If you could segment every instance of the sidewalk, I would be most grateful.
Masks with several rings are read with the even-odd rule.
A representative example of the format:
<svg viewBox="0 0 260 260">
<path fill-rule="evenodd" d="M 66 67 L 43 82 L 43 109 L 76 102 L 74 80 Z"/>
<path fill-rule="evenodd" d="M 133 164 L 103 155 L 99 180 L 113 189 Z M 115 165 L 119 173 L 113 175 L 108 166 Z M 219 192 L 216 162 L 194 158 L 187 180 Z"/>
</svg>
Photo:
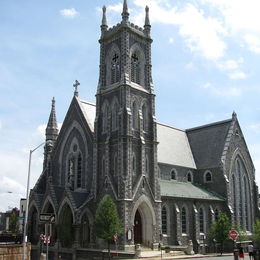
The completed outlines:
<svg viewBox="0 0 260 260">
<path fill-rule="evenodd" d="M 161 256 L 161 251 L 142 251 L 141 254 L 140 258 L 146 260 L 160 260 L 161 258 L 164 259 L 168 260 L 175 259 L 182 259 L 197 258 L 216 257 L 221 255 L 218 253 L 203 254 L 199 254 L 189 255 L 183 254 L 183 252 L 175 251 L 169 253 L 165 253 L 163 250 Z M 233 253 L 223 253 L 222 256 L 233 256 Z"/>
</svg>

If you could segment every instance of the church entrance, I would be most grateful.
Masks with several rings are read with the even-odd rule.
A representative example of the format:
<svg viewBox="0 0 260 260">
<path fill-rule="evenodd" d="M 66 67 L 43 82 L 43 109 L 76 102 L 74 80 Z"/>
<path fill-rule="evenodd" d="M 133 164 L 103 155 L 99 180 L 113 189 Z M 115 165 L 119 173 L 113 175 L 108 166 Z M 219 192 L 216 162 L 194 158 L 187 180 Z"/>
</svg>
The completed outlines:
<svg viewBox="0 0 260 260">
<path fill-rule="evenodd" d="M 137 201 L 133 209 L 132 221 L 133 227 L 133 242 L 136 244 L 142 244 L 143 246 L 152 247 L 154 242 L 154 227 L 156 224 L 154 211 L 152 205 L 148 199 L 145 195 L 142 195 Z"/>
<path fill-rule="evenodd" d="M 137 210 L 135 215 L 134 224 L 134 243 L 137 244 L 141 244 L 142 242 L 142 221 L 141 216 L 139 210 Z"/>
</svg>

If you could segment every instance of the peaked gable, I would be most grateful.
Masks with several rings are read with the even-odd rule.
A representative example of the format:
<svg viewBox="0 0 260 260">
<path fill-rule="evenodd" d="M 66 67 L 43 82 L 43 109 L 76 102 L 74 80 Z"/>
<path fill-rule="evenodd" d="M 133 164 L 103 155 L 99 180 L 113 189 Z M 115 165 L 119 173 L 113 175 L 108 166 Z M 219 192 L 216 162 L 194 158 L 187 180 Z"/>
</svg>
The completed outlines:
<svg viewBox="0 0 260 260">
<path fill-rule="evenodd" d="M 219 165 L 226 141 L 229 129 L 231 125 L 232 121 L 231 119 L 222 121 L 194 128 L 188 129 L 186 131 L 191 148 L 196 164 L 198 169 L 202 169 L 215 167 Z"/>
</svg>

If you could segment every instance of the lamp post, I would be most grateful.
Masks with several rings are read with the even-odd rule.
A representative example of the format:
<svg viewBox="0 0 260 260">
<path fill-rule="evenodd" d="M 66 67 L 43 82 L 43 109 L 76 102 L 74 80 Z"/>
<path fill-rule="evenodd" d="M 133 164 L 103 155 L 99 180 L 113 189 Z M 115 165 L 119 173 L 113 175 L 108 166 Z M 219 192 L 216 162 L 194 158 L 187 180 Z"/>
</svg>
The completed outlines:
<svg viewBox="0 0 260 260">
<path fill-rule="evenodd" d="M 46 143 L 44 142 L 42 143 L 32 150 L 30 150 L 29 157 L 28 173 L 27 180 L 27 184 L 26 199 L 25 216 L 24 224 L 23 237 L 23 251 L 22 258 L 23 260 L 27 259 L 26 252 L 27 251 L 26 248 L 27 237 L 26 235 L 27 227 L 28 217 L 29 197 L 29 191 L 30 179 L 31 161 L 32 153 L 40 147 Z"/>
</svg>

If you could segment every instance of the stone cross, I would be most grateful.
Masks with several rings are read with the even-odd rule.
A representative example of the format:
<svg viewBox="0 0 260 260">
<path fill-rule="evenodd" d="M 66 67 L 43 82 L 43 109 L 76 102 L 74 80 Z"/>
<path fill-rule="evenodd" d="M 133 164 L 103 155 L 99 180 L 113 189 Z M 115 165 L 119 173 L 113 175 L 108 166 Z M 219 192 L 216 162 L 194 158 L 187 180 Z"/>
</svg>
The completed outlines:
<svg viewBox="0 0 260 260">
<path fill-rule="evenodd" d="M 74 95 L 77 96 L 78 96 L 78 87 L 80 84 L 81 83 L 77 80 L 75 80 L 75 84 L 74 82 L 73 87 L 75 88 Z"/>
</svg>

